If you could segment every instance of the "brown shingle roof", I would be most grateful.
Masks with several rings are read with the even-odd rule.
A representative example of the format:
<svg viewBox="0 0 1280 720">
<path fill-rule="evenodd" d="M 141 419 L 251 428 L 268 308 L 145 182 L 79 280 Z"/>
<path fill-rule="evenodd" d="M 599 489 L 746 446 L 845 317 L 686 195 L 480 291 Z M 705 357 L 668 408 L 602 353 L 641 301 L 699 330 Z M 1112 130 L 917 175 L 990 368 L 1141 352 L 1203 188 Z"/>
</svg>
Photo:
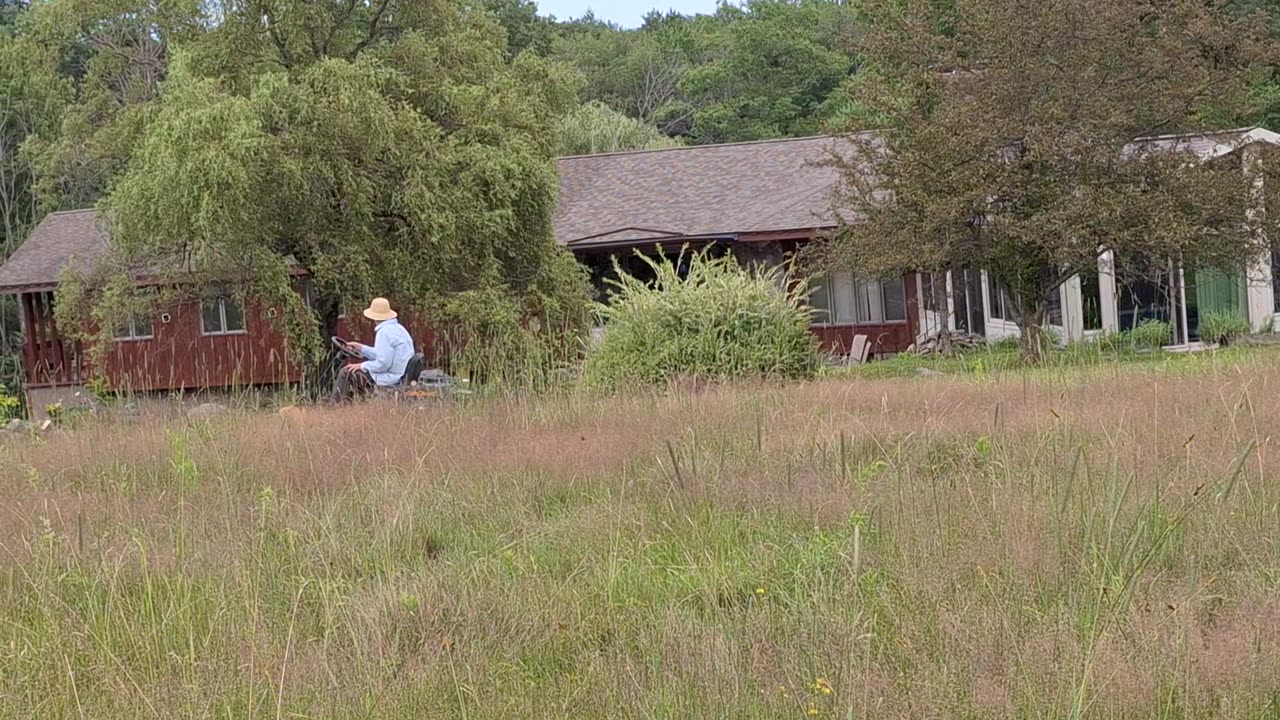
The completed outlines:
<svg viewBox="0 0 1280 720">
<path fill-rule="evenodd" d="M 836 224 L 830 205 L 839 174 L 823 164 L 833 152 L 841 153 L 845 139 L 834 137 L 807 138 L 689 147 L 563 158 L 558 161 L 561 185 L 553 232 L 560 243 L 578 247 L 599 243 L 631 243 L 666 238 L 814 229 Z M 107 240 L 97 210 L 89 209 L 49 214 L 0 268 L 0 293 L 54 286 L 66 266 L 74 262 L 81 271 L 88 271 L 106 248 Z M 1280 135 L 1262 129 L 1250 128 L 1232 131 L 1139 139 L 1133 144 L 1191 152 L 1203 158 L 1226 154 L 1257 141 L 1280 146 Z"/>
<path fill-rule="evenodd" d="M 100 214 L 94 208 L 75 211 L 57 212 L 46 216 L 0 268 L 0 292 L 9 292 L 29 287 L 50 287 L 57 283 L 62 272 L 67 266 L 74 263 L 79 269 L 87 271 L 107 247 L 107 239 L 100 222 Z"/>
<path fill-rule="evenodd" d="M 579 246 L 603 240 L 613 242 L 669 236 L 675 237 L 809 229 L 835 225 L 830 203 L 839 174 L 832 168 L 821 165 L 846 141 L 831 137 L 805 138 L 687 147 L 561 158 L 558 162 L 561 181 L 559 202 L 554 223 L 555 238 L 562 244 Z"/>
</svg>

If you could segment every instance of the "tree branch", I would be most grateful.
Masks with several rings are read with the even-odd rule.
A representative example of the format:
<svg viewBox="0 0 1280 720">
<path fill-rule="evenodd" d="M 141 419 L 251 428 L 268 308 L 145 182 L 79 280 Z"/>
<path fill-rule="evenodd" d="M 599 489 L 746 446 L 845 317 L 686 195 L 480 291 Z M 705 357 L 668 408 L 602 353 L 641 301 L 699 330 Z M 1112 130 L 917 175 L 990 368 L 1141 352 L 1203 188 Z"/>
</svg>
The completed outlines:
<svg viewBox="0 0 1280 720">
<path fill-rule="evenodd" d="M 380 0 L 370 20 L 368 32 L 365 38 L 360 42 L 356 46 L 350 55 L 352 59 L 364 50 L 378 38 L 380 23 L 389 5 L 389 0 Z"/>
</svg>

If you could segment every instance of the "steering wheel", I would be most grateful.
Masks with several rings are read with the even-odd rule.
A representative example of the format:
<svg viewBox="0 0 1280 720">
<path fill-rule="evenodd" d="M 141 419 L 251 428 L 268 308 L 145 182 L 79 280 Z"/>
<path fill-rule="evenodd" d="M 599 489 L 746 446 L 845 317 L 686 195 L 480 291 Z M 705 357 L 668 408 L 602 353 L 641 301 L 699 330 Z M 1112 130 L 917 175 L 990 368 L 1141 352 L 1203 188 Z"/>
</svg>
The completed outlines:
<svg viewBox="0 0 1280 720">
<path fill-rule="evenodd" d="M 331 336 L 331 343 L 335 350 L 341 355 L 350 358 L 362 358 L 363 356 L 358 352 L 351 349 L 348 345 L 348 341 L 338 336 Z"/>
</svg>

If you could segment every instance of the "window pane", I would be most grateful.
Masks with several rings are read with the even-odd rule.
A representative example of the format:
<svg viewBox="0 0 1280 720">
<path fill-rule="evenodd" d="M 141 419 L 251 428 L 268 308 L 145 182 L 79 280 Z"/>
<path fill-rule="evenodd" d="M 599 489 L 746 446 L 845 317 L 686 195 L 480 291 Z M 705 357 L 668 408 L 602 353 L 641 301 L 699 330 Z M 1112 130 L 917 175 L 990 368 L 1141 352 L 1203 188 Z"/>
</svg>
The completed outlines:
<svg viewBox="0 0 1280 720">
<path fill-rule="evenodd" d="M 989 314 L 992 318 L 999 319 L 1004 319 L 1003 296 L 1003 288 L 997 277 L 988 272 L 988 296 Z"/>
<path fill-rule="evenodd" d="M 113 324 L 112 333 L 113 339 L 129 339 L 131 336 L 131 330 L 128 318 L 125 318 Z"/>
<path fill-rule="evenodd" d="M 229 332 L 245 331 L 245 321 L 244 312 L 242 306 L 233 299 L 226 299 L 222 302 L 224 309 L 224 314 L 225 320 L 224 327 L 224 331 Z"/>
<path fill-rule="evenodd" d="M 153 336 L 153 326 L 151 316 L 149 315 L 138 315 L 133 317 L 133 332 L 135 337 L 142 338 L 148 338 Z"/>
<path fill-rule="evenodd" d="M 837 272 L 832 277 L 832 290 L 834 297 L 834 322 L 841 323 L 855 322 L 855 283 L 850 272 Z"/>
<path fill-rule="evenodd" d="M 876 280 L 859 280 L 858 284 L 859 322 L 870 323 L 883 322 L 884 316 L 880 282 Z"/>
<path fill-rule="evenodd" d="M 906 321 L 905 289 L 904 282 L 902 278 L 882 282 L 883 308 L 884 321 Z"/>
<path fill-rule="evenodd" d="M 812 310 L 812 322 L 819 324 L 831 322 L 830 311 L 831 303 L 828 283 L 825 277 L 810 280 L 810 292 L 808 302 Z"/>
<path fill-rule="evenodd" d="M 1097 271 L 1080 273 L 1081 286 L 1083 330 L 1102 330 L 1102 320 L 1099 275 Z"/>
<path fill-rule="evenodd" d="M 1280 313 L 1280 248 L 1272 250 L 1271 259 L 1271 265 L 1273 296 L 1273 310 Z"/>
<path fill-rule="evenodd" d="M 221 319 L 220 304 L 217 300 L 202 302 L 202 332 L 207 333 L 218 333 L 223 331 Z"/>
</svg>

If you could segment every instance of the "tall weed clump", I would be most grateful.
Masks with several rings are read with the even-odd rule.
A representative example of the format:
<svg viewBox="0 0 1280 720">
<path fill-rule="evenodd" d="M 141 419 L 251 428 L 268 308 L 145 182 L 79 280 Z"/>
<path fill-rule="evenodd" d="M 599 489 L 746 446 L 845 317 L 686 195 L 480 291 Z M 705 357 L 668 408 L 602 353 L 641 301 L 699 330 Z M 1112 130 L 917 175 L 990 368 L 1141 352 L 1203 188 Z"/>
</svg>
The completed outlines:
<svg viewBox="0 0 1280 720">
<path fill-rule="evenodd" d="M 810 317 L 798 290 L 787 290 L 781 269 L 743 269 L 730 257 L 715 258 L 699 253 L 673 260 L 643 258 L 655 275 L 651 282 L 625 272 L 615 262 L 616 280 L 611 280 L 610 303 L 597 307 L 606 329 L 600 344 L 589 353 L 583 375 L 590 386 L 610 390 L 629 385 L 660 385 L 682 377 L 722 379 L 757 377 L 796 378 L 814 375 L 819 363 L 817 340 L 809 331 Z M 682 275 L 676 267 L 687 259 L 687 272 Z"/>
<path fill-rule="evenodd" d="M 1236 340 L 1249 334 L 1251 329 L 1248 321 L 1238 315 L 1228 312 L 1207 312 L 1200 317 L 1199 332 L 1202 341 L 1227 345 Z"/>
</svg>

